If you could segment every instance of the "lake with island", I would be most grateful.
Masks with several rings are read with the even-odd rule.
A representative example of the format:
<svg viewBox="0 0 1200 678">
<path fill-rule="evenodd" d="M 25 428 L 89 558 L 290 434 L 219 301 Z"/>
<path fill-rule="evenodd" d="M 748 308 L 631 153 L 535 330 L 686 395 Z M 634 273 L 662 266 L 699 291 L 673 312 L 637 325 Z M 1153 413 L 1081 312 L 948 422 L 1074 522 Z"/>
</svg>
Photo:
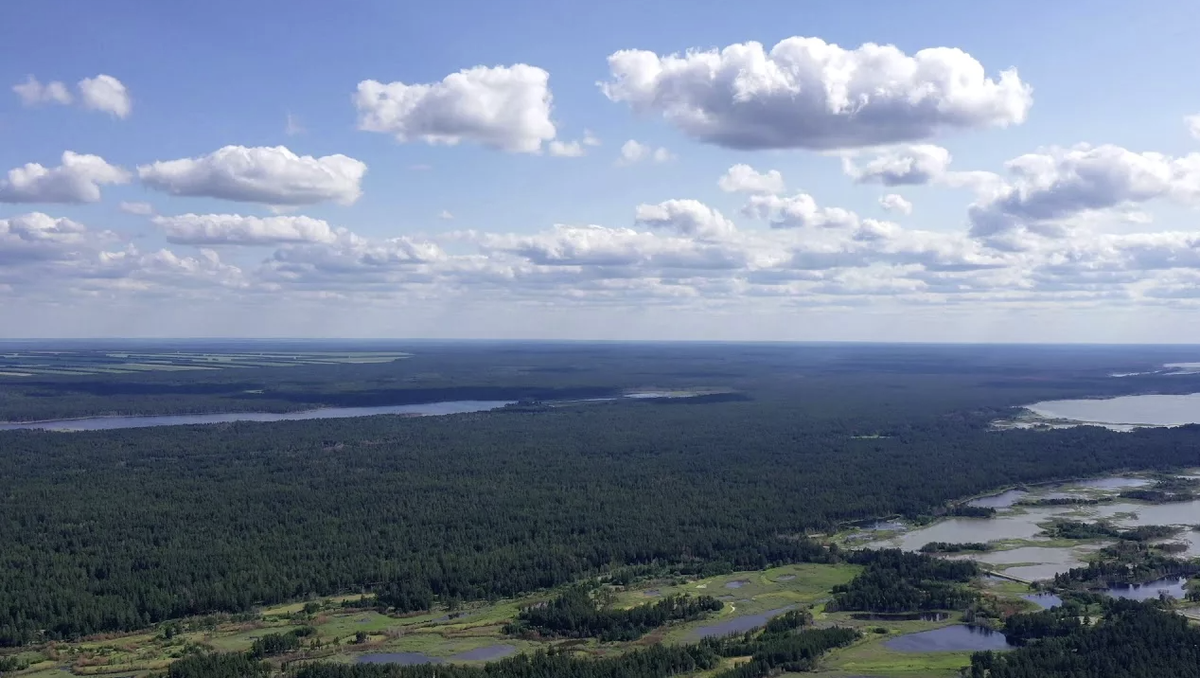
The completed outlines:
<svg viewBox="0 0 1200 678">
<path fill-rule="evenodd" d="M 907 526 L 897 521 L 890 521 L 882 531 L 873 525 L 859 530 L 849 541 L 868 548 L 900 548 L 907 551 L 917 551 L 930 542 L 964 543 L 981 542 L 994 544 L 993 551 L 949 553 L 947 558 L 976 560 L 986 569 L 1025 581 L 1045 581 L 1070 569 L 1085 565 L 1089 556 L 1112 541 L 1090 540 L 1066 546 L 1044 535 L 1044 528 L 1056 520 L 1106 522 L 1119 529 L 1153 525 L 1176 526 L 1180 532 L 1165 540 L 1187 546 L 1179 557 L 1200 557 L 1200 533 L 1191 527 L 1200 524 L 1200 499 L 1154 504 L 1119 498 L 1118 494 L 1124 490 L 1149 487 L 1153 481 L 1147 477 L 1113 476 L 1043 486 L 1008 490 L 969 501 L 966 505 L 996 508 L 995 516 L 975 518 L 950 517 L 925 525 Z M 1151 582 L 1140 587 L 1113 587 L 1106 592 L 1115 597 L 1154 598 L 1162 591 L 1174 598 L 1183 597 L 1183 580 L 1172 579 L 1168 581 Z M 1094 504 L 1025 505 L 1021 503 L 1047 498 L 1071 498 L 1100 501 Z M 1036 603 L 1050 602 L 1040 599 Z"/>
</svg>

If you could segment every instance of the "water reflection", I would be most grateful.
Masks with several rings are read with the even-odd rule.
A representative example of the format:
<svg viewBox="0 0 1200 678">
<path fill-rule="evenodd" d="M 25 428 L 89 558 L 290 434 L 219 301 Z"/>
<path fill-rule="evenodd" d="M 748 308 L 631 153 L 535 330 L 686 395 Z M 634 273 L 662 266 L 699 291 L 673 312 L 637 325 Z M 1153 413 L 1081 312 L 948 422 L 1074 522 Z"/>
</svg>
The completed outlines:
<svg viewBox="0 0 1200 678">
<path fill-rule="evenodd" d="M 1115 585 L 1108 588 L 1105 593 L 1113 597 L 1140 601 L 1156 599 L 1164 594 L 1172 599 L 1183 599 L 1186 594 L 1186 579 L 1181 577 L 1170 577 L 1138 585 Z"/>
<path fill-rule="evenodd" d="M 983 628 L 960 625 L 954 625 L 932 630 L 899 636 L 888 640 L 883 644 L 889 649 L 900 652 L 974 651 L 1010 649 L 1011 645 L 1002 633 Z"/>
</svg>

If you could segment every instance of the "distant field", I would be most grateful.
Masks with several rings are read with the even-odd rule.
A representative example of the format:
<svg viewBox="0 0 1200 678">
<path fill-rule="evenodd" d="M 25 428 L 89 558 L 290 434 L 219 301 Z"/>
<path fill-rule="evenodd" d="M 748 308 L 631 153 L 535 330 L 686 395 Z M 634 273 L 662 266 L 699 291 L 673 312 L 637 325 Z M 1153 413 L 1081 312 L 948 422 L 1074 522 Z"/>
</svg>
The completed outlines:
<svg viewBox="0 0 1200 678">
<path fill-rule="evenodd" d="M 404 352 L 356 351 L 312 351 L 298 352 L 276 351 L 252 352 L 198 352 L 178 351 L 148 352 L 116 352 L 88 350 L 78 351 L 25 351 L 0 353 L 0 378 L 21 379 L 25 377 L 50 375 L 55 376 L 130 374 L 158 371 L 163 372 L 256 368 L 261 367 L 286 367 L 309 365 L 378 364 L 407 358 L 412 355 Z"/>
</svg>

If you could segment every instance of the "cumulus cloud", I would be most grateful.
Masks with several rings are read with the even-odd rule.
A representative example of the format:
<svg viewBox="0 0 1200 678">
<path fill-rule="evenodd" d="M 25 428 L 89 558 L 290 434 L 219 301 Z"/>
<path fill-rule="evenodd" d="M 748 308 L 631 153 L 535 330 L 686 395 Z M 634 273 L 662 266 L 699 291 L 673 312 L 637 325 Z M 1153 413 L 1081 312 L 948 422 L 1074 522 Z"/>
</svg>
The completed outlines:
<svg viewBox="0 0 1200 678">
<path fill-rule="evenodd" d="M 614 270 L 611 274 L 622 277 L 633 277 L 635 272 L 615 270 L 642 267 L 654 269 L 735 269 L 745 265 L 744 256 L 736 249 L 701 243 L 689 238 L 667 237 L 626 228 L 611 228 L 594 225 L 583 226 L 557 225 L 553 230 L 531 236 L 503 235 L 484 236 L 482 243 L 487 251 L 516 254 L 535 264 L 545 266 L 597 267 Z M 606 275 L 601 271 L 590 271 L 587 275 Z"/>
<path fill-rule="evenodd" d="M 0 202 L 9 203 L 91 203 L 101 200 L 100 185 L 123 184 L 130 180 L 130 175 L 126 170 L 108 163 L 100 156 L 79 154 L 67 150 L 62 156 L 60 167 L 47 168 L 34 162 L 8 171 L 6 178 L 0 180 Z"/>
<path fill-rule="evenodd" d="M 951 48 L 923 49 L 910 56 L 893 46 L 867 43 L 851 51 L 816 38 L 792 37 L 777 43 L 769 52 L 758 42 L 731 45 L 719 50 L 696 50 L 664 56 L 642 50 L 622 50 L 607 57 L 613 80 L 599 84 L 611 101 L 628 103 L 636 112 L 658 113 L 685 133 L 702 141 L 739 149 L 796 148 L 821 149 L 851 148 L 923 140 L 943 131 L 1006 126 L 1023 122 L 1032 103 L 1032 91 L 1013 68 L 989 79 L 982 64 L 962 50 Z"/>
<path fill-rule="evenodd" d="M 446 256 L 443 250 L 435 243 L 405 236 L 382 240 L 370 240 L 345 231 L 340 231 L 332 242 L 293 245 L 281 248 L 265 263 L 261 272 L 270 282 L 306 285 L 337 280 L 347 280 L 368 283 L 398 279 L 393 277 L 395 273 L 408 274 L 421 271 L 423 266 L 444 260 Z"/>
<path fill-rule="evenodd" d="M 43 103 L 66 105 L 72 103 L 73 99 L 65 84 L 59 81 L 52 81 L 42 85 L 33 75 L 29 75 L 24 83 L 18 84 L 12 87 L 12 91 L 16 93 L 24 106 L 35 106 Z"/>
<path fill-rule="evenodd" d="M 156 216 L 151 221 L 165 232 L 168 242 L 195 245 L 273 245 L 320 242 L 333 242 L 338 235 L 325 221 L 304 216 L 275 216 L 263 218 L 233 214 L 189 214 L 173 216 Z"/>
<path fill-rule="evenodd" d="M 582 139 L 568 142 L 554 140 L 549 143 L 548 148 L 550 155 L 560 157 L 579 157 L 586 154 L 586 148 L 600 145 L 599 139 L 592 135 L 590 131 L 585 130 L 584 135 Z"/>
<path fill-rule="evenodd" d="M 969 208 L 972 235 L 986 237 L 1022 230 L 1058 238 L 1064 234 L 1063 221 L 1087 212 L 1125 207 L 1159 198 L 1167 198 L 1191 204 L 1200 199 L 1200 153 L 1175 158 L 1158 153 L 1139 153 L 1111 145 L 1094 146 L 1080 145 L 1070 148 L 1051 148 L 1017 157 L 1006 164 L 1010 179 L 1004 183 L 989 187 L 990 192 Z"/>
<path fill-rule="evenodd" d="M 629 165 L 645 161 L 651 161 L 657 163 L 662 163 L 671 160 L 674 156 L 664 147 L 653 148 L 631 139 L 623 144 L 617 161 L 617 165 Z"/>
<path fill-rule="evenodd" d="M 655 205 L 643 204 L 636 207 L 635 218 L 637 223 L 654 229 L 669 230 L 687 236 L 702 238 L 718 238 L 733 235 L 737 227 L 717 210 L 698 201 L 690 200 L 668 200 Z"/>
<path fill-rule="evenodd" d="M 1200 140 L 1200 114 L 1192 114 L 1184 117 L 1184 122 L 1192 138 Z"/>
<path fill-rule="evenodd" d="M 812 196 L 804 193 L 799 193 L 789 197 L 783 197 L 775 195 L 752 195 L 743 210 L 747 216 L 768 221 L 772 228 L 856 228 L 860 222 L 858 215 L 851 211 L 835 207 L 819 207 Z"/>
<path fill-rule="evenodd" d="M 894 146 L 877 152 L 860 167 L 853 156 L 843 157 L 843 171 L 858 183 L 878 183 L 888 186 L 927 184 L 943 176 L 946 172 L 951 160 L 951 155 L 945 148 L 928 144 Z"/>
<path fill-rule="evenodd" d="M 887 194 L 880 197 L 879 202 L 880 206 L 886 211 L 907 215 L 911 215 L 913 207 L 912 203 L 899 194 Z"/>
<path fill-rule="evenodd" d="M 155 214 L 155 208 L 150 203 L 144 202 L 138 202 L 122 201 L 119 205 L 119 209 L 124 213 L 142 216 L 149 216 Z"/>
<path fill-rule="evenodd" d="M 93 78 L 86 78 L 79 81 L 78 85 L 81 102 L 88 109 L 109 113 L 115 117 L 124 119 L 131 113 L 132 103 L 126 86 L 118 79 L 110 75 L 100 74 Z"/>
<path fill-rule="evenodd" d="M 430 144 L 456 144 L 464 140 L 511 152 L 539 153 L 544 142 L 556 138 L 556 128 L 550 117 L 552 98 L 548 84 L 549 74 L 544 70 L 524 63 L 510 66 L 485 67 L 479 66 L 446 76 L 442 81 L 428 84 L 384 83 L 369 79 L 359 83 L 354 99 L 360 130 L 390 134 L 402 142 L 423 141 Z"/>
<path fill-rule="evenodd" d="M 449 210 L 443 210 L 438 214 L 438 218 L 444 220 L 453 220 L 455 217 Z"/>
<path fill-rule="evenodd" d="M 748 165 L 744 164 L 734 164 L 718 181 L 718 185 L 724 192 L 740 192 L 754 194 L 776 194 L 784 192 L 785 186 L 782 174 L 777 170 L 770 170 L 765 173 L 760 173 Z"/>
<path fill-rule="evenodd" d="M 227 200 L 281 206 L 309 205 L 329 201 L 345 205 L 353 204 L 361 196 L 361 182 L 367 170 L 366 163 L 340 154 L 321 157 L 299 156 L 285 147 L 247 147 L 230 145 L 204 156 L 157 162 L 137 167 L 138 175 L 144 185 L 173 195 L 218 198 Z"/>
</svg>

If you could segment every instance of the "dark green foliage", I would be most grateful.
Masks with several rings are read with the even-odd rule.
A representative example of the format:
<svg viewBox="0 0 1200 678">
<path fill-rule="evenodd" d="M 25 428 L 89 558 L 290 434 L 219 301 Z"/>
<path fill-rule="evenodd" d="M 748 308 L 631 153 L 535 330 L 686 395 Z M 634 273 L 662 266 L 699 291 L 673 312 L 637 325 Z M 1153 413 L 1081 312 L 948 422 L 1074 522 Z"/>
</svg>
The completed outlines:
<svg viewBox="0 0 1200 678">
<path fill-rule="evenodd" d="M 223 654 L 204 654 L 187 656 L 172 663 L 167 671 L 167 678 L 265 678 L 271 674 L 270 664 L 255 659 L 245 653 L 225 653 Z"/>
<path fill-rule="evenodd" d="M 947 516 L 978 518 L 989 518 L 995 516 L 997 512 L 995 508 L 991 507 L 980 507 L 963 504 L 950 507 L 946 512 Z"/>
<path fill-rule="evenodd" d="M 1034 639 L 1066 636 L 1077 633 L 1082 623 L 1079 618 L 1085 613 L 1085 608 L 1074 602 L 1065 602 L 1061 605 L 1047 610 L 1010 615 L 1004 622 L 1003 631 L 1008 642 L 1018 645 L 1023 645 Z"/>
<path fill-rule="evenodd" d="M 975 542 L 957 543 L 943 542 L 931 542 L 926 544 L 919 549 L 921 553 L 946 553 L 969 552 L 985 552 L 991 550 L 992 547 L 987 543 Z"/>
<path fill-rule="evenodd" d="M 1125 530 L 1121 530 L 1102 523 L 1089 523 L 1067 520 L 1058 520 L 1045 530 L 1046 535 L 1055 538 L 1074 539 L 1079 540 L 1113 538 L 1137 542 L 1144 542 L 1157 540 L 1172 536 L 1178 532 L 1178 528 L 1154 525 L 1140 526 Z"/>
<path fill-rule="evenodd" d="M 1200 572 L 1200 561 L 1175 559 L 1160 553 L 1155 547 L 1131 541 L 1122 541 L 1112 546 L 1099 550 L 1097 559 L 1084 567 L 1071 569 L 1066 572 L 1055 575 L 1053 582 L 1054 586 L 1062 589 L 1099 588 L 1115 585 L 1127 585 L 1140 584 L 1171 576 L 1189 576 Z"/>
<path fill-rule="evenodd" d="M 637 639 L 648 632 L 670 622 L 695 620 L 707 613 L 721 610 L 723 603 L 710 596 L 693 597 L 685 595 L 675 595 L 626 609 L 607 609 L 598 602 L 586 586 L 575 586 L 544 603 L 521 610 L 515 622 L 506 626 L 505 632 L 512 634 L 532 633 L 542 637 L 567 637 L 576 638 L 595 637 L 605 641 L 625 641 Z"/>
<path fill-rule="evenodd" d="M 834 627 L 822 629 L 809 629 L 793 633 L 765 633 L 747 645 L 727 648 L 722 653 L 726 656 L 740 656 L 751 655 L 751 660 L 744 664 L 716 673 L 714 678 L 764 678 L 784 672 L 800 672 L 813 670 L 819 657 L 830 649 L 848 645 L 862 636 L 858 631 L 846 628 Z"/>
<path fill-rule="evenodd" d="M 1156 608 L 1153 604 L 1128 601 L 1111 601 L 1106 605 L 1103 617 L 1092 626 L 1076 625 L 1065 619 L 1030 627 L 1030 633 L 1041 631 L 1045 635 L 1021 648 L 1003 653 L 983 652 L 974 654 L 967 675 L 973 678 L 1200 678 L 1200 629 L 1190 626 L 1185 618 Z M 1040 637 L 1031 635 L 1027 640 Z"/>
<path fill-rule="evenodd" d="M 833 599 L 826 606 L 827 610 L 845 610 L 895 613 L 925 610 L 941 610 L 962 609 L 979 596 L 963 585 L 979 574 L 979 569 L 975 562 L 947 560 L 923 554 L 906 553 L 896 549 L 855 552 L 848 556 L 849 561 L 864 565 L 865 569 L 847 584 L 833 588 Z"/>
<path fill-rule="evenodd" d="M 532 655 L 524 654 L 490 663 L 482 667 L 444 664 L 405 666 L 390 664 L 337 664 L 325 662 L 305 665 L 296 671 L 293 678 L 665 678 L 716 668 L 721 656 L 709 645 L 693 645 L 673 646 L 657 645 L 613 657 L 597 659 L 575 657 L 569 654 L 539 652 Z"/>
<path fill-rule="evenodd" d="M 249 652 L 251 657 L 258 659 L 285 654 L 298 650 L 300 646 L 300 635 L 296 633 L 271 633 L 259 637 L 254 640 Z"/>
</svg>

